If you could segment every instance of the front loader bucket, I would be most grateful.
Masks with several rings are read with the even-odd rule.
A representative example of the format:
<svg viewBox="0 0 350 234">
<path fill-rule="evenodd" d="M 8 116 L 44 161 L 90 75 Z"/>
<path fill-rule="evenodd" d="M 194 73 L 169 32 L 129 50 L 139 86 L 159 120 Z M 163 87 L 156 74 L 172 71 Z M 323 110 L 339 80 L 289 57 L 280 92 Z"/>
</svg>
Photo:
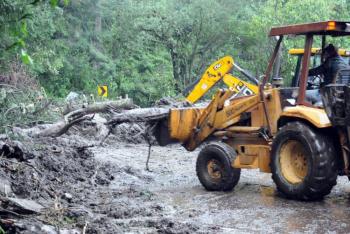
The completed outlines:
<svg viewBox="0 0 350 234">
<path fill-rule="evenodd" d="M 154 132 L 154 136 L 160 146 L 165 146 L 177 142 L 176 140 L 171 138 L 170 136 L 168 124 L 168 118 L 167 118 L 158 122 L 156 127 L 155 128 Z"/>
<path fill-rule="evenodd" d="M 173 143 L 179 142 L 184 143 L 190 136 L 192 134 L 200 116 L 204 108 L 173 108 L 175 109 L 170 109 L 169 114 L 167 118 L 159 121 L 155 129 L 154 134 L 159 145 L 164 146 Z"/>
</svg>

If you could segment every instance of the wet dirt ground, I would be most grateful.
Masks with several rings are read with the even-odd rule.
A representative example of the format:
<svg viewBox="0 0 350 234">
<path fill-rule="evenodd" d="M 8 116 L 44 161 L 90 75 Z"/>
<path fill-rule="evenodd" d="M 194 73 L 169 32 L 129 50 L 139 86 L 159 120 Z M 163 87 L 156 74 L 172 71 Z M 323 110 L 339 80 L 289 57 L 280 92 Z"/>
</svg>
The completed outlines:
<svg viewBox="0 0 350 234">
<path fill-rule="evenodd" d="M 195 172 L 195 164 L 198 151 L 188 152 L 179 145 L 167 147 L 152 146 L 152 154 L 149 165 L 152 172 L 145 171 L 145 165 L 148 147 L 144 144 L 136 144 L 116 143 L 105 147 L 94 148 L 93 152 L 97 161 L 130 169 L 127 177 L 122 173 L 114 173 L 115 179 L 109 184 L 109 189 L 125 187 L 125 189 L 134 187 L 152 194 L 152 199 L 146 202 L 142 200 L 129 201 L 137 207 L 150 207 L 150 203 L 154 203 L 163 207 L 158 211 L 154 208 L 148 216 L 137 215 L 113 220 L 120 226 L 128 227 L 120 231 L 134 232 L 138 233 L 167 232 L 166 230 L 155 229 L 153 225 L 144 225 L 160 217 L 168 221 L 166 225 L 181 224 L 187 227 L 182 230 L 181 225 L 170 230 L 170 232 L 230 233 L 273 233 L 277 232 L 290 233 L 350 233 L 350 183 L 346 177 L 339 177 L 337 185 L 333 188 L 332 193 L 322 201 L 314 202 L 303 202 L 288 200 L 279 195 L 275 188 L 270 174 L 265 174 L 255 170 L 242 170 L 241 178 L 238 184 L 232 192 L 208 192 L 200 185 Z"/>
</svg>

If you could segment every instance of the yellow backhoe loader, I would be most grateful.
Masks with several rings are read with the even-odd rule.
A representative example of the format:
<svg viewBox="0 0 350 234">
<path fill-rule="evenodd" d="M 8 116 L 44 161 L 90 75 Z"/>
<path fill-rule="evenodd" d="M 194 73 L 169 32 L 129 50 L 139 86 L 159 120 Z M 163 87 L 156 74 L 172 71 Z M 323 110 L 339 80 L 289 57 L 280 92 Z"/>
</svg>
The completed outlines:
<svg viewBox="0 0 350 234">
<path fill-rule="evenodd" d="M 205 142 L 197 158 L 196 169 L 199 180 L 207 190 L 226 191 L 233 189 L 239 180 L 241 169 L 259 169 L 263 172 L 272 173 L 272 178 L 276 185 L 277 189 L 290 198 L 304 200 L 318 200 L 329 194 L 335 184 L 338 175 L 349 175 L 350 171 L 349 163 L 350 155 L 350 89 L 348 85 L 350 80 L 350 70 L 339 71 L 336 84 L 331 84 L 321 88 L 321 95 L 324 107 L 315 106 L 308 100 L 307 91 L 308 74 L 314 36 L 321 37 L 323 49 L 328 37 L 350 36 L 350 22 L 330 21 L 311 23 L 278 27 L 270 29 L 269 37 L 279 37 L 257 93 L 232 99 L 235 92 L 233 88 L 226 90 L 218 90 L 213 99 L 207 107 L 203 108 L 196 107 L 171 109 L 164 124 L 160 124 L 158 129 L 157 138 L 162 145 L 175 140 L 181 142 L 187 150 L 193 151 Z M 301 61 L 301 69 L 296 87 L 277 87 L 270 83 L 271 79 L 271 72 L 283 38 L 288 35 L 305 37 L 304 54 Z"/>
</svg>

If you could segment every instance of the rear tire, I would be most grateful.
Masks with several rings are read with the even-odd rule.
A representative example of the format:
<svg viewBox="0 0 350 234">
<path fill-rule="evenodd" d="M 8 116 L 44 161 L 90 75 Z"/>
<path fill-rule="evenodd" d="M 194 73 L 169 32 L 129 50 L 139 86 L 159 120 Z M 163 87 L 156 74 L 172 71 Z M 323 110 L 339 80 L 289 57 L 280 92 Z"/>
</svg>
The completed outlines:
<svg viewBox="0 0 350 234">
<path fill-rule="evenodd" d="M 331 140 L 326 136 L 314 130 L 306 124 L 299 122 L 291 122 L 282 127 L 277 134 L 272 144 L 271 159 L 272 178 L 276 184 L 278 190 L 285 194 L 288 198 L 300 200 L 315 200 L 322 199 L 325 195 L 329 194 L 336 183 L 338 173 L 335 155 L 335 150 Z"/>
<path fill-rule="evenodd" d="M 207 145 L 201 150 L 198 156 L 196 166 L 196 170 L 198 178 L 201 183 L 207 190 L 212 191 L 229 191 L 233 189 L 237 184 L 239 180 L 241 170 L 237 168 L 232 168 L 232 162 L 236 159 L 236 154 L 235 150 L 228 145 L 224 143 L 220 142 L 215 142 Z"/>
</svg>

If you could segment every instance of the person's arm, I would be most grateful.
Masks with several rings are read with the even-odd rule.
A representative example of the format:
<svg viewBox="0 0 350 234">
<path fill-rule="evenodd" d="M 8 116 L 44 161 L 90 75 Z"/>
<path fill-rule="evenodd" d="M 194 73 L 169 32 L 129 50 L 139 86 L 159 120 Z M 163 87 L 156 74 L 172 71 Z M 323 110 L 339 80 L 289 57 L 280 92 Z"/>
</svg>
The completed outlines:
<svg viewBox="0 0 350 234">
<path fill-rule="evenodd" d="M 308 75 L 309 76 L 314 76 L 324 74 L 326 69 L 325 67 L 325 63 L 324 63 L 319 66 L 309 70 Z"/>
</svg>

